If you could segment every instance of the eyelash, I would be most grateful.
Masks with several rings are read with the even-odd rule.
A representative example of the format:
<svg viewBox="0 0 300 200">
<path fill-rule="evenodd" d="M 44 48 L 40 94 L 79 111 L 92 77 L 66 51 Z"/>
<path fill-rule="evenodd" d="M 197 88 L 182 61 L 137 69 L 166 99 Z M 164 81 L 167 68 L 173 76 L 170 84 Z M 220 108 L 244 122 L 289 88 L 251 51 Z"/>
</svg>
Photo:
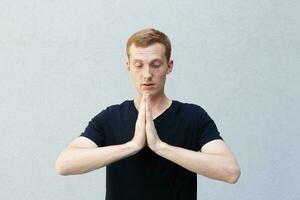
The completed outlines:
<svg viewBox="0 0 300 200">
<path fill-rule="evenodd" d="M 153 66 L 157 68 L 161 66 L 161 64 L 157 64 L 157 65 L 152 64 L 151 66 Z M 135 65 L 137 64 L 133 65 L 138 68 L 142 67 L 142 65 L 141 64 Z"/>
<path fill-rule="evenodd" d="M 160 67 L 162 65 L 160 64 L 157 64 L 152 66 L 156 67 Z"/>
</svg>

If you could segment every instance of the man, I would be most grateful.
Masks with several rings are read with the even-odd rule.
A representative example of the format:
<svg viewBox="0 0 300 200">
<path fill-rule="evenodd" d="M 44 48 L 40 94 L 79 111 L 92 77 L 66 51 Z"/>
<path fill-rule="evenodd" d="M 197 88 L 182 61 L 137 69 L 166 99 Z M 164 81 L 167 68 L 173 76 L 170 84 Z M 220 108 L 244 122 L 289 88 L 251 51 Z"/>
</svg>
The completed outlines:
<svg viewBox="0 0 300 200">
<path fill-rule="evenodd" d="M 197 174 L 230 183 L 236 183 L 240 175 L 240 168 L 233 154 L 220 135 L 214 122 L 203 108 L 195 104 L 183 103 L 169 98 L 165 95 L 164 90 L 166 75 L 172 72 L 173 66 L 173 61 L 170 57 L 171 53 L 171 45 L 167 35 L 155 29 L 145 29 L 132 34 L 127 43 L 127 68 L 138 92 L 134 100 L 127 100 L 119 105 L 112 105 L 103 110 L 91 120 L 83 133 L 71 143 L 60 155 L 56 162 L 56 169 L 58 174 L 63 175 L 82 174 L 106 166 L 106 199 L 114 200 L 119 199 L 132 200 L 139 199 L 180 199 L 184 200 L 197 199 Z"/>
</svg>

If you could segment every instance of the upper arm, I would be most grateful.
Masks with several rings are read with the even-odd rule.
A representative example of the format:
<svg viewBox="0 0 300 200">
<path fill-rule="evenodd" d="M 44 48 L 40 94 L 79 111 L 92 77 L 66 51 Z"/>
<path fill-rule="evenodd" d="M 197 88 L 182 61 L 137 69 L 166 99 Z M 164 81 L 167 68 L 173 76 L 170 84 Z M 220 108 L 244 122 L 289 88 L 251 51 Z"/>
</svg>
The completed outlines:
<svg viewBox="0 0 300 200">
<path fill-rule="evenodd" d="M 84 139 L 80 138 L 83 140 L 88 141 L 87 139 L 94 142 L 97 146 L 98 147 L 105 146 L 106 142 L 105 132 L 105 128 L 107 125 L 106 118 L 105 116 L 106 110 L 102 110 L 100 113 L 95 116 L 89 121 L 88 126 L 84 129 L 86 130 L 79 135 L 84 137 Z M 79 142 L 82 143 L 82 141 Z"/>
<path fill-rule="evenodd" d="M 234 156 L 228 145 L 222 140 L 220 139 L 215 139 L 217 140 L 213 140 L 203 145 L 201 149 L 201 152 L 206 153 L 215 154 L 224 155 L 232 157 L 234 157 Z"/>
<path fill-rule="evenodd" d="M 214 121 L 203 108 L 199 107 L 198 108 L 198 122 L 197 120 L 198 126 L 198 133 L 197 137 L 198 143 L 198 150 L 204 151 L 201 149 L 206 149 L 208 148 L 203 148 L 205 144 L 207 146 L 212 146 L 213 144 L 218 143 L 223 146 L 224 146 L 224 141 L 223 143 L 220 141 L 218 140 L 223 140 L 223 138 L 221 137 L 217 127 Z"/>
<path fill-rule="evenodd" d="M 97 144 L 90 139 L 86 137 L 82 136 L 79 136 L 70 143 L 67 148 L 75 148 L 73 147 L 78 148 L 96 148 L 98 147 Z"/>
</svg>

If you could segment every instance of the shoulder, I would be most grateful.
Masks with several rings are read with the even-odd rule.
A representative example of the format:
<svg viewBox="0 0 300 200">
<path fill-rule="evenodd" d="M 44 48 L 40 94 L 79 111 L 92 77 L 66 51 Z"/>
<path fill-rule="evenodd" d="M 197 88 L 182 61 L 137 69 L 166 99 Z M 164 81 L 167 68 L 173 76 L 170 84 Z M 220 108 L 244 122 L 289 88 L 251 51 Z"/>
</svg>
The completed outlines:
<svg viewBox="0 0 300 200">
<path fill-rule="evenodd" d="M 114 115 L 118 115 L 119 113 L 126 112 L 126 110 L 127 110 L 131 107 L 132 101 L 133 100 L 124 100 L 122 103 L 118 104 L 113 104 L 108 106 L 99 113 L 97 114 L 101 116 L 102 115 L 110 115 L 110 116 Z"/>
<path fill-rule="evenodd" d="M 200 115 L 207 114 L 206 110 L 201 106 L 197 104 L 188 102 L 183 102 L 176 100 L 173 101 L 177 104 L 181 111 L 182 111 L 189 114 L 194 114 L 199 116 Z"/>
<path fill-rule="evenodd" d="M 97 123 L 96 124 L 110 121 L 110 120 L 115 118 L 116 116 L 120 116 L 120 113 L 125 112 L 126 112 L 127 109 L 130 108 L 130 102 L 129 100 L 125 100 L 125 101 L 119 104 L 115 104 L 111 105 L 108 106 L 103 109 L 102 109 L 95 114 L 91 120 L 93 123 Z"/>
<path fill-rule="evenodd" d="M 132 100 L 126 100 L 121 103 L 119 104 L 114 104 L 106 107 L 105 111 L 106 109 L 106 111 L 112 113 L 110 112 L 114 112 L 129 108 L 131 106 Z"/>
</svg>

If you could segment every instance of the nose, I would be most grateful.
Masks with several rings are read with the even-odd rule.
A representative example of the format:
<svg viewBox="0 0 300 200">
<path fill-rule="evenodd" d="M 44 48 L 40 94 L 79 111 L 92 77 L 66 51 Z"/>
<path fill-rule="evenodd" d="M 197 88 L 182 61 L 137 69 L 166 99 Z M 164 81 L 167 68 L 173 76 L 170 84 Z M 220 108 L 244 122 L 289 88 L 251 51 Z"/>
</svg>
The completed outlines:
<svg viewBox="0 0 300 200">
<path fill-rule="evenodd" d="M 151 78 L 152 77 L 152 73 L 150 68 L 151 67 L 148 66 L 144 67 L 143 74 L 143 75 L 145 79 L 147 78 Z"/>
</svg>

